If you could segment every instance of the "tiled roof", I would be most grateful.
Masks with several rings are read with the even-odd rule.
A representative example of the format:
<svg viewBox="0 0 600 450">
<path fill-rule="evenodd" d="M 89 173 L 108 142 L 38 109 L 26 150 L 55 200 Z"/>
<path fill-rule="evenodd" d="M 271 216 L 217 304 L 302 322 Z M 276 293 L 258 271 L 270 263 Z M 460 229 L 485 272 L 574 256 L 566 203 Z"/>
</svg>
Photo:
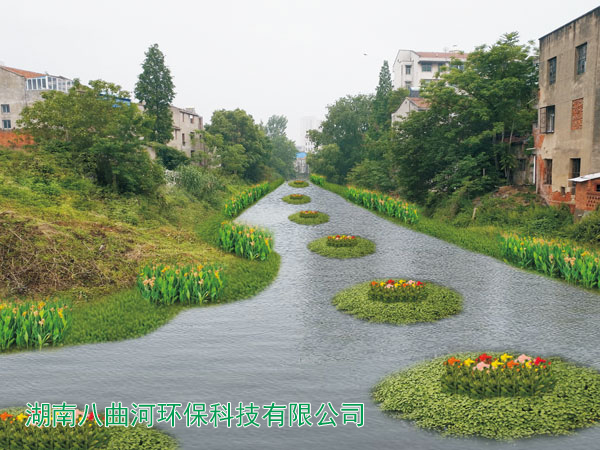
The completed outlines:
<svg viewBox="0 0 600 450">
<path fill-rule="evenodd" d="M 456 58 L 459 59 L 467 59 L 468 54 L 455 53 L 445 52 L 414 52 L 422 58 L 426 58 L 449 59 Z"/>
<path fill-rule="evenodd" d="M 0 68 L 24 77 L 27 78 L 33 78 L 42 77 L 46 75 L 41 73 L 34 72 L 18 69 L 4 66 L 0 66 Z"/>
<path fill-rule="evenodd" d="M 429 109 L 430 105 L 430 103 L 428 99 L 417 97 L 408 97 L 407 99 L 420 109 Z"/>
</svg>

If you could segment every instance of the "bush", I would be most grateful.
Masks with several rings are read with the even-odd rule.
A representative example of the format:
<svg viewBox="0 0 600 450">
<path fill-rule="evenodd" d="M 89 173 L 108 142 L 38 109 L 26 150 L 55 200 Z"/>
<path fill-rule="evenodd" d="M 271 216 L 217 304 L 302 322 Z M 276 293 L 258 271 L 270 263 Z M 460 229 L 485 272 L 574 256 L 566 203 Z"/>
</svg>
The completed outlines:
<svg viewBox="0 0 600 450">
<path fill-rule="evenodd" d="M 300 194 L 292 194 L 282 198 L 282 200 L 288 203 L 293 204 L 303 204 L 307 203 L 311 201 L 311 198 L 308 196 Z"/>
<path fill-rule="evenodd" d="M 157 160 L 163 165 L 165 169 L 170 170 L 176 170 L 179 166 L 184 165 L 188 165 L 190 162 L 190 160 L 184 152 L 168 146 L 163 144 L 156 143 L 151 145 L 155 151 Z"/>
<path fill-rule="evenodd" d="M 370 295 L 371 281 L 354 286 L 339 293 L 333 298 L 332 302 L 339 310 L 370 322 L 389 323 L 398 325 L 422 322 L 432 322 L 459 313 L 462 309 L 462 297 L 450 289 L 430 283 L 426 283 L 423 288 L 422 299 L 418 301 L 385 302 L 373 300 Z"/>
<path fill-rule="evenodd" d="M 211 303 L 217 302 L 224 284 L 221 274 L 222 267 L 215 265 L 202 266 L 182 265 L 172 266 L 159 265 L 145 266 L 137 278 L 137 285 L 142 296 L 153 303 L 170 304 L 177 302 L 183 304 Z"/>
<path fill-rule="evenodd" d="M 6 350 L 12 347 L 21 348 L 31 348 L 36 347 L 40 349 L 46 345 L 58 345 L 62 342 L 71 325 L 71 312 L 69 307 L 60 302 L 41 302 L 37 303 L 29 302 L 22 303 L 0 303 L 0 350 Z"/>
<path fill-rule="evenodd" d="M 387 377 L 373 388 L 373 397 L 383 410 L 391 412 L 397 418 L 415 421 L 416 426 L 439 431 L 445 435 L 460 436 L 478 436 L 493 439 L 516 439 L 540 435 L 553 435 L 568 434 L 579 428 L 591 426 L 600 419 L 600 374 L 595 370 L 578 366 L 555 358 L 552 365 L 556 380 L 554 390 L 538 396 L 500 397 L 477 399 L 465 395 L 445 393 L 441 380 L 446 370 L 443 361 L 448 360 L 449 356 L 422 363 Z M 465 360 L 469 354 L 451 355 Z"/>
<path fill-rule="evenodd" d="M 364 190 L 350 187 L 347 191 L 347 196 L 349 200 L 362 206 L 368 209 L 372 209 L 392 217 L 401 218 L 405 223 L 414 224 L 419 221 L 418 208 L 414 205 L 378 192 Z"/>
<path fill-rule="evenodd" d="M 308 249 L 320 255 L 328 257 L 341 259 L 361 257 L 375 252 L 375 244 L 370 240 L 356 236 L 355 239 L 356 245 L 339 247 L 337 246 L 332 246 L 328 244 L 329 239 L 327 236 L 313 241 L 308 244 Z"/>
<path fill-rule="evenodd" d="M 306 225 L 317 225 L 325 223 L 329 221 L 329 217 L 326 213 L 319 212 L 315 215 L 311 215 L 306 217 L 302 217 L 301 212 L 300 212 L 287 216 L 289 220 L 299 224 Z"/>
<path fill-rule="evenodd" d="M 207 202 L 211 204 L 215 204 L 217 200 L 219 192 L 224 190 L 224 185 L 221 179 L 210 170 L 191 165 L 185 165 L 180 168 L 176 184 L 198 200 Z"/>
<path fill-rule="evenodd" d="M 595 245 L 600 244 L 600 211 L 594 211 L 586 216 L 580 221 L 577 223 L 572 225 L 566 229 L 566 236 L 581 242 L 589 243 Z"/>
<path fill-rule="evenodd" d="M 264 260 L 269 256 L 272 251 L 272 237 L 270 233 L 265 230 L 260 230 L 250 226 L 235 224 L 231 222 L 223 222 L 219 231 L 219 244 L 224 250 L 251 260 L 257 259 Z"/>
<path fill-rule="evenodd" d="M 154 429 L 143 426 L 130 427 L 125 429 L 121 428 L 115 428 L 112 435 L 106 450 L 127 450 L 131 449 L 150 450 L 175 450 L 179 448 L 176 441 L 173 437 Z"/>
<path fill-rule="evenodd" d="M 323 186 L 325 182 L 325 177 L 319 175 L 313 174 L 311 174 L 310 177 L 310 181 L 314 184 L 318 186 Z"/>
</svg>

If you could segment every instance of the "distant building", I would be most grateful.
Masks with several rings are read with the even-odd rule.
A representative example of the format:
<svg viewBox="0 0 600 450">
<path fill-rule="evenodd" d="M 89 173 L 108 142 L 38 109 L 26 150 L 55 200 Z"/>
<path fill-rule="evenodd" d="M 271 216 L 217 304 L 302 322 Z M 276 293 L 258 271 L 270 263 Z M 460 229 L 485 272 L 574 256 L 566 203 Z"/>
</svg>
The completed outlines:
<svg viewBox="0 0 600 450">
<path fill-rule="evenodd" d="M 314 151 L 314 144 L 308 138 L 307 134 L 308 130 L 314 129 L 318 129 L 321 124 L 321 120 L 314 116 L 301 117 L 301 121 L 300 132 L 301 130 L 299 144 L 304 152 L 311 153 Z"/>
<path fill-rule="evenodd" d="M 298 152 L 296 155 L 296 159 L 294 163 L 295 172 L 304 174 L 308 173 L 307 158 L 307 154 L 304 152 Z"/>
<path fill-rule="evenodd" d="M 408 97 L 404 99 L 404 100 L 396 111 L 391 116 L 392 123 L 399 122 L 403 120 L 407 117 L 410 112 L 415 111 L 424 111 L 429 109 L 429 101 L 426 99 L 418 97 Z"/>
<path fill-rule="evenodd" d="M 200 133 L 203 129 L 203 118 L 197 114 L 194 108 L 180 108 L 171 106 L 174 127 L 173 132 L 173 138 L 166 144 L 184 152 L 190 158 L 195 151 L 203 150 L 203 147 L 199 139 Z"/>
<path fill-rule="evenodd" d="M 457 59 L 462 61 L 466 60 L 468 55 L 459 51 L 445 52 L 418 52 L 411 50 L 399 50 L 395 59 L 393 66 L 393 79 L 394 89 L 403 88 L 411 89 L 418 88 L 432 81 L 437 79 L 437 75 L 442 69 L 442 68 L 451 64 L 452 59 Z"/>
<path fill-rule="evenodd" d="M 600 62 L 598 55 L 600 51 L 600 6 L 584 15 L 540 38 L 538 123 L 534 130 L 536 159 L 536 191 L 551 204 L 567 203 L 576 214 L 595 209 L 600 203 L 600 84 L 597 66 Z"/>
<path fill-rule="evenodd" d="M 50 90 L 55 90 L 65 92 L 74 84 L 72 80 L 62 76 L 51 75 L 3 66 L 0 66 L 0 131 L 2 131 L 2 136 L 0 136 L 0 143 L 7 146 L 9 142 L 14 142 L 23 141 L 23 137 L 17 136 L 14 132 L 18 120 L 23 109 L 42 99 L 41 93 Z"/>
</svg>

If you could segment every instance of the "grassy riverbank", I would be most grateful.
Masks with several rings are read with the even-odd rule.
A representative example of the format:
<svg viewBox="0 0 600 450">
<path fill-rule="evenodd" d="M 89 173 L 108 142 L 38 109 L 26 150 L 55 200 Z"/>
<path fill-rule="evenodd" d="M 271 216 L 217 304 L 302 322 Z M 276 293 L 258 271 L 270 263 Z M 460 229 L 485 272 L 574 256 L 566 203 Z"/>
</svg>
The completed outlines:
<svg viewBox="0 0 600 450">
<path fill-rule="evenodd" d="M 180 305 L 160 306 L 145 301 L 133 286 L 139 267 L 154 262 L 170 264 L 185 263 L 218 263 L 224 267 L 226 282 L 221 302 L 228 302 L 250 297 L 269 285 L 279 271 L 279 255 L 273 254 L 266 262 L 250 261 L 221 251 L 217 246 L 217 230 L 222 221 L 228 220 L 222 212 L 223 201 L 248 186 L 235 178 L 223 179 L 223 185 L 201 200 L 178 187 L 165 187 L 153 198 L 137 195 L 122 196 L 102 189 L 70 169 L 60 165 L 53 155 L 42 151 L 20 151 L 0 149 L 0 299 L 27 299 L 60 298 L 73 306 L 73 326 L 65 340 L 65 345 L 117 340 L 141 336 L 163 325 L 185 307 Z M 281 184 L 280 180 L 269 185 L 271 191 Z"/>
</svg>

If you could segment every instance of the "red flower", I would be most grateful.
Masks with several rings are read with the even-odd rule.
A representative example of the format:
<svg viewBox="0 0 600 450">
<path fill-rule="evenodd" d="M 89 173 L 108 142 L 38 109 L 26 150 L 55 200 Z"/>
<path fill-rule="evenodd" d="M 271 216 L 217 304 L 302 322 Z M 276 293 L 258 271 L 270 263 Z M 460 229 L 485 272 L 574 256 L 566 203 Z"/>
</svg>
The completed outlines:
<svg viewBox="0 0 600 450">
<path fill-rule="evenodd" d="M 547 361 L 541 358 L 542 357 L 537 357 L 534 362 L 534 365 L 540 365 L 540 363 L 544 363 Z"/>
<path fill-rule="evenodd" d="M 356 237 L 355 236 L 351 236 L 351 239 L 355 239 Z"/>
<path fill-rule="evenodd" d="M 394 284 L 395 282 L 394 280 L 390 279 L 387 281 L 387 284 Z"/>
<path fill-rule="evenodd" d="M 94 420 L 94 413 L 92 412 L 90 412 L 87 417 L 87 420 L 92 421 Z"/>
<path fill-rule="evenodd" d="M 484 353 L 480 355 L 475 359 L 478 361 L 483 362 L 481 361 L 486 362 L 490 361 L 493 359 L 492 356 L 488 355 Z"/>
<path fill-rule="evenodd" d="M 417 282 L 417 286 L 419 286 L 423 285 L 423 283 L 419 281 Z"/>
</svg>

